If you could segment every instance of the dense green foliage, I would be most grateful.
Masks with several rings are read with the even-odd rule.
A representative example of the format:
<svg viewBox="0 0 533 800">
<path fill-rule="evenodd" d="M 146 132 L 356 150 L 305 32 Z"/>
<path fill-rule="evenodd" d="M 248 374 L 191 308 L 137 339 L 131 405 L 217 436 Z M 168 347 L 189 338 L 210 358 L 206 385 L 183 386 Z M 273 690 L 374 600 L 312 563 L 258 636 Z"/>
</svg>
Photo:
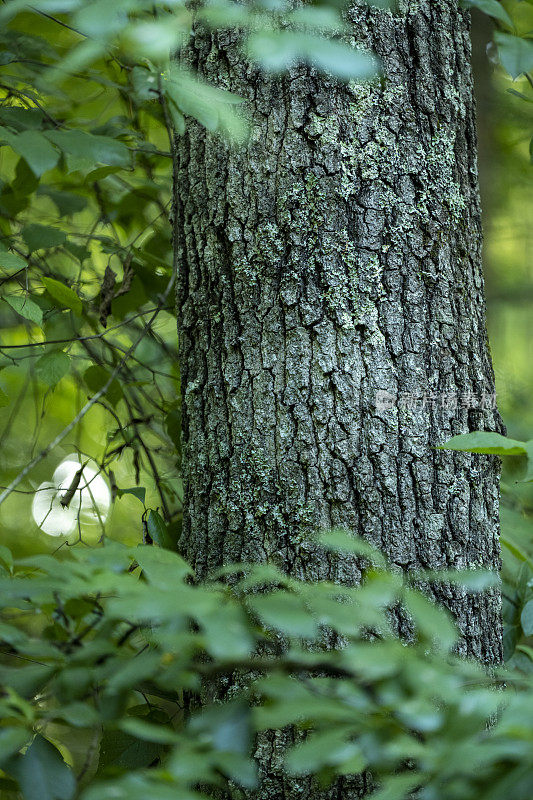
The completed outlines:
<svg viewBox="0 0 533 800">
<path fill-rule="evenodd" d="M 0 7 L 0 324 L 4 332 L 0 353 L 2 531 L 0 603 L 0 795 L 30 800 L 132 798 L 199 798 L 215 785 L 236 797 L 256 780 L 251 744 L 255 731 L 296 725 L 296 746 L 287 752 L 286 769 L 294 775 L 314 774 L 324 783 L 336 775 L 370 769 L 381 788 L 380 800 L 405 797 L 415 789 L 420 800 L 530 798 L 533 781 L 533 697 L 530 678 L 533 628 L 533 538 L 530 525 L 514 507 L 503 542 L 506 650 L 512 669 L 491 674 L 450 654 L 456 635 L 449 620 L 361 543 L 330 536 L 328 547 L 352 548 L 372 561 L 361 588 L 300 584 L 267 567 L 236 567 L 201 587 L 175 551 L 180 532 L 179 425 L 179 374 L 176 354 L 170 204 L 173 131 L 181 134 L 191 118 L 241 147 L 247 136 L 246 114 L 238 98 L 207 84 L 169 59 L 183 47 L 193 24 L 243 29 L 243 51 L 263 68 L 278 72 L 300 59 L 345 79 L 379 77 L 375 58 L 352 47 L 337 4 L 312 4 L 291 12 L 283 1 L 201 3 L 82 0 L 7 0 Z M 53 485 L 55 506 L 71 488 L 72 529 L 52 554 L 50 540 L 29 522 L 29 505 L 62 461 L 71 454 L 111 486 L 113 514 L 81 517 L 82 494 L 92 481 Z M 518 99 L 531 101 L 528 71 L 533 69 L 533 3 L 466 0 L 496 20 L 495 40 L 502 65 L 513 78 L 524 73 Z M 528 442 L 468 440 L 459 449 L 529 457 Z M 414 621 L 411 642 L 399 642 L 391 610 L 401 603 Z M 227 702 L 203 706 L 213 682 L 227 689 Z M 486 578 L 475 573 L 455 579 L 480 589 Z M 394 3 L 374 1 L 386 13 L 394 13 Z"/>
<path fill-rule="evenodd" d="M 321 538 L 330 551 L 350 550 L 367 565 L 362 586 L 351 588 L 325 582 L 311 585 L 295 581 L 268 565 L 233 566 L 208 584 L 196 585 L 187 564 L 175 553 L 153 546 L 130 547 L 111 542 L 92 550 L 78 546 L 55 556 L 34 556 L 13 564 L 9 552 L 3 548 L 0 584 L 4 662 L 0 674 L 5 690 L 2 700 L 1 759 L 6 790 L 17 780 L 26 800 L 69 800 L 81 787 L 84 800 L 120 798 L 202 798 L 210 785 L 224 787 L 235 797 L 256 784 L 256 766 L 250 757 L 254 732 L 296 726 L 294 744 L 287 749 L 285 768 L 293 776 L 313 774 L 323 783 L 337 776 L 370 768 L 380 788 L 375 798 L 401 798 L 419 786 L 418 797 L 428 800 L 529 798 L 533 777 L 533 696 L 529 678 L 507 671 L 488 676 L 484 668 L 450 655 L 456 635 L 448 616 L 411 587 L 414 579 L 449 581 L 450 575 L 403 575 L 388 571 L 380 555 L 363 543 L 338 532 Z M 473 570 L 453 579 L 470 590 L 481 590 L 492 576 Z M 410 642 L 399 641 L 392 609 L 402 607 L 411 620 Z M 210 705 L 207 699 L 215 680 L 228 700 Z M 23 755 L 15 755 L 36 733 L 37 737 Z M 205 698 L 202 711 L 193 711 L 200 697 Z M 340 649 L 325 646 L 336 640 Z M 498 719 L 487 731 L 488 719 Z"/>
</svg>

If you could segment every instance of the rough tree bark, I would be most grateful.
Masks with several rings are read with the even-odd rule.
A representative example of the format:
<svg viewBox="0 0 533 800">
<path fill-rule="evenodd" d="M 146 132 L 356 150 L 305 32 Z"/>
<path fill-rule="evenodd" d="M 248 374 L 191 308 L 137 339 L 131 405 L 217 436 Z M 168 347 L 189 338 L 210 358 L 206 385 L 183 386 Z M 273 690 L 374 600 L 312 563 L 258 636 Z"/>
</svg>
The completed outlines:
<svg viewBox="0 0 533 800">
<path fill-rule="evenodd" d="M 232 34 L 197 35 L 187 57 L 209 79 L 246 98 L 253 123 L 248 147 L 229 147 L 194 124 L 177 143 L 175 211 L 179 263 L 178 310 L 183 396 L 183 444 L 186 511 L 183 550 L 201 575 L 226 562 L 272 560 L 298 577 L 358 581 L 358 565 L 349 558 L 333 561 L 308 542 L 311 531 L 340 525 L 376 544 L 400 567 L 498 567 L 498 466 L 494 458 L 445 453 L 434 448 L 452 435 L 476 429 L 499 430 L 499 417 L 487 400 L 494 392 L 493 373 L 487 347 L 481 264 L 481 234 L 468 18 L 455 0 L 411 0 L 397 14 L 370 9 L 359 1 L 348 14 L 357 43 L 378 52 L 384 64 L 384 80 L 362 85 L 336 83 L 302 67 L 281 79 L 266 78 L 244 62 Z M 501 656 L 500 602 L 496 590 L 475 598 L 445 589 L 440 597 L 459 620 L 464 652 L 490 663 Z M 399 398 L 387 409 L 379 402 L 380 391 Z M 264 797 L 289 796 L 273 782 Z"/>
</svg>

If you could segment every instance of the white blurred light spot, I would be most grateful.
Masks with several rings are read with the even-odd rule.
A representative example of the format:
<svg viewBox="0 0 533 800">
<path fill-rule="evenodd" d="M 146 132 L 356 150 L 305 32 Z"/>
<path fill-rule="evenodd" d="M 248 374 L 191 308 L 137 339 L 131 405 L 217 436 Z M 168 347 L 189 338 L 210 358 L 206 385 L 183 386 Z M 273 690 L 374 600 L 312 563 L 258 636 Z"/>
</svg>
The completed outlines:
<svg viewBox="0 0 533 800">
<path fill-rule="evenodd" d="M 78 518 L 80 526 L 99 524 L 107 519 L 111 502 L 110 490 L 104 478 L 94 469 L 88 465 L 84 467 L 79 484 L 68 506 L 63 508 L 61 501 L 72 483 L 77 472 L 81 467 L 77 454 L 68 457 L 58 466 L 53 475 L 52 481 L 42 483 L 36 491 L 32 506 L 32 514 L 36 523 L 43 532 L 52 536 L 63 536 L 72 533 L 78 525 Z"/>
</svg>

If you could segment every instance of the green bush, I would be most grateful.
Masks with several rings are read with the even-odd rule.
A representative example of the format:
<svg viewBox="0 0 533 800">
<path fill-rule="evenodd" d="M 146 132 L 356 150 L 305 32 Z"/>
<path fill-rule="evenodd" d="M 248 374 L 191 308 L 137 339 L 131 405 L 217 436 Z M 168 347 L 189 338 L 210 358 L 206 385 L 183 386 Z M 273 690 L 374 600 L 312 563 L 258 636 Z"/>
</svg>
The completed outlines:
<svg viewBox="0 0 533 800">
<path fill-rule="evenodd" d="M 380 555 L 358 540 L 336 533 L 322 537 L 323 547 L 351 552 L 365 568 L 361 586 L 348 587 L 326 582 L 311 584 L 289 578 L 270 565 L 242 565 L 229 568 L 210 582 L 197 586 L 190 568 L 176 553 L 154 546 L 129 547 L 109 541 L 94 549 L 82 545 L 14 562 L 7 548 L 1 551 L 0 597 L 1 685 L 0 760 L 3 790 L 21 791 L 24 800 L 67 799 L 79 796 L 84 800 L 194 798 L 209 796 L 210 788 L 224 788 L 233 796 L 258 784 L 252 744 L 259 731 L 293 728 L 295 744 L 287 748 L 284 767 L 290 776 L 312 775 L 324 785 L 336 776 L 370 770 L 378 786 L 376 798 L 418 797 L 427 800 L 530 798 L 533 781 L 533 697 L 529 676 L 501 668 L 491 671 L 452 654 L 457 635 L 449 617 L 413 588 L 413 580 L 450 580 L 450 575 L 404 575 L 389 570 Z M 397 639 L 392 609 L 401 607 L 412 621 L 411 641 Z M 493 581 L 489 574 L 466 572 L 453 582 L 482 589 Z"/>
</svg>

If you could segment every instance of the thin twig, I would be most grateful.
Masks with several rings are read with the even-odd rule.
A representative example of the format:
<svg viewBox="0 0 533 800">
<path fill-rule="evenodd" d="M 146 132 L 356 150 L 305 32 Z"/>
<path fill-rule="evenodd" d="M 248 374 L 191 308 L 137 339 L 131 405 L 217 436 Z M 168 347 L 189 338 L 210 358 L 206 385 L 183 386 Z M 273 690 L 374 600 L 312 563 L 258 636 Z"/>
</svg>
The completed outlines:
<svg viewBox="0 0 533 800">
<path fill-rule="evenodd" d="M 174 284 L 176 275 L 175 270 L 162 297 L 160 305 L 154 313 L 144 329 L 134 342 L 116 367 L 111 373 L 107 381 L 91 398 L 83 407 L 69 424 L 18 474 L 0 496 L 0 506 L 12 492 L 24 479 L 28 473 L 50 453 L 76 426 L 88 412 L 109 389 L 113 381 L 118 375 L 130 356 L 147 334 L 161 309 L 165 305 Z"/>
<path fill-rule="evenodd" d="M 63 339 L 49 340 L 45 340 L 37 342 L 29 342 L 24 344 L 10 345 L 0 345 L 0 350 L 15 349 L 19 349 L 49 345 L 67 344 L 97 339 L 101 339 L 116 329 L 129 324 L 135 319 L 139 317 L 144 316 L 155 311 L 159 312 L 165 310 L 171 310 L 170 306 L 167 307 L 160 306 L 140 312 L 139 312 L 120 323 L 113 326 L 98 334 L 89 335 L 78 337 L 74 337 Z"/>
</svg>

